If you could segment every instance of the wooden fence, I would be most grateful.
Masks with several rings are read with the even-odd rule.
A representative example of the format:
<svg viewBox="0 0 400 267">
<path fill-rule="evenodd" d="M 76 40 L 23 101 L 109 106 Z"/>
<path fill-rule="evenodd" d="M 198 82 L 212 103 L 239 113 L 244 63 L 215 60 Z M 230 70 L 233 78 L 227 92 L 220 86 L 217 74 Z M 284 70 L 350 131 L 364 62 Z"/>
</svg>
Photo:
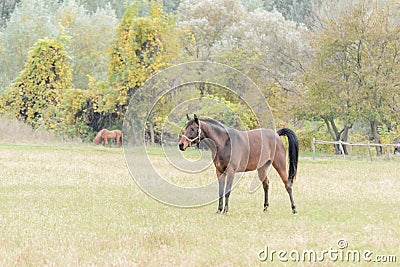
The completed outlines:
<svg viewBox="0 0 400 267">
<path fill-rule="evenodd" d="M 313 138 L 312 144 L 312 148 L 313 158 L 315 159 L 316 146 L 317 144 L 328 145 L 339 145 L 339 148 L 344 159 L 345 157 L 346 159 L 346 155 L 344 152 L 343 146 L 348 146 L 349 148 L 349 156 L 351 160 L 353 155 L 352 147 L 355 146 L 361 146 L 368 147 L 369 155 L 372 162 L 373 160 L 373 154 L 371 148 L 371 147 L 375 147 L 377 146 L 382 147 L 382 151 L 386 146 L 386 155 L 388 160 L 390 160 L 390 156 L 392 152 L 391 148 L 395 148 L 394 147 L 399 144 L 387 144 L 365 143 L 354 143 L 339 141 L 329 141 L 315 140 L 315 138 Z"/>
</svg>

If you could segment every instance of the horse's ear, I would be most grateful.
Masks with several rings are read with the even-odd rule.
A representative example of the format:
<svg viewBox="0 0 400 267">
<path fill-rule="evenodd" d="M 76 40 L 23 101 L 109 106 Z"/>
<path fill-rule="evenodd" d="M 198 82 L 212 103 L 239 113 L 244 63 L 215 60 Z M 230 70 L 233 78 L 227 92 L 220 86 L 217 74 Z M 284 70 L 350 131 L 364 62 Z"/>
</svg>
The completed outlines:
<svg viewBox="0 0 400 267">
<path fill-rule="evenodd" d="M 187 113 L 186 115 L 188 122 L 190 119 L 189 115 Z"/>
<path fill-rule="evenodd" d="M 194 114 L 194 119 L 197 124 L 199 124 L 199 122 L 198 118 L 196 114 Z"/>
</svg>

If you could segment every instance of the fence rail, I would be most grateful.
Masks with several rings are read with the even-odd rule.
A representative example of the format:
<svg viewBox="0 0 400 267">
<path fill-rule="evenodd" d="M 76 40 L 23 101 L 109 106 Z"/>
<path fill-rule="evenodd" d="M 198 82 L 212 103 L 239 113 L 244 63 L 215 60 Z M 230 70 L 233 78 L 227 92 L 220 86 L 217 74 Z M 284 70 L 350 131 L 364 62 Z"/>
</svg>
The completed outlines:
<svg viewBox="0 0 400 267">
<path fill-rule="evenodd" d="M 349 146 L 350 150 L 349 152 L 350 160 L 352 157 L 352 147 L 355 146 L 363 146 L 368 147 L 369 155 L 372 162 L 373 160 L 373 156 L 372 152 L 371 147 L 383 147 L 381 148 L 386 147 L 388 160 L 390 160 L 390 156 L 391 152 L 390 153 L 390 148 L 393 147 L 393 148 L 399 145 L 400 144 L 388 144 L 366 143 L 355 143 L 339 141 L 332 141 L 316 140 L 314 137 L 312 143 L 312 149 L 313 157 L 315 160 L 316 145 L 319 144 L 327 145 L 328 144 L 335 145 L 339 145 L 339 148 L 344 159 L 345 157 L 346 159 L 346 153 L 345 155 L 343 146 Z"/>
</svg>

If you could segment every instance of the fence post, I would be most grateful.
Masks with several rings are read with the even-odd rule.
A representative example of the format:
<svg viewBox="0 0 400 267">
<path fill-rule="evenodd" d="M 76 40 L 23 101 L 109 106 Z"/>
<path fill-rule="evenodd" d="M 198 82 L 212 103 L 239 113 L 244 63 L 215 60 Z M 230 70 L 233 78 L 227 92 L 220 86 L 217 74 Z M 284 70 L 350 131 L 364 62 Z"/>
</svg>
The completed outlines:
<svg viewBox="0 0 400 267">
<path fill-rule="evenodd" d="M 343 156 L 344 159 L 345 157 L 345 155 L 343 147 L 342 142 L 343 141 L 339 140 L 339 147 L 341 152 Z"/>
<path fill-rule="evenodd" d="M 312 144 L 312 148 L 313 158 L 315 161 L 315 149 L 316 151 L 315 146 L 315 140 L 316 142 L 315 137 L 313 137 Z"/>
</svg>

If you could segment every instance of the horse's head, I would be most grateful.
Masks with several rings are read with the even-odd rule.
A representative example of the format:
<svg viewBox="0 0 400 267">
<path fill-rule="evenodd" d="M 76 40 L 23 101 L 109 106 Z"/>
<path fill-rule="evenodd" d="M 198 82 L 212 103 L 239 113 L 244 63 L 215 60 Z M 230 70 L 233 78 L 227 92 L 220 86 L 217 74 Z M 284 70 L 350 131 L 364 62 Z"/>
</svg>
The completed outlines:
<svg viewBox="0 0 400 267">
<path fill-rule="evenodd" d="M 201 130 L 200 126 L 200 122 L 197 116 L 194 113 L 194 118 L 192 119 L 191 120 L 187 114 L 188 122 L 185 127 L 184 131 L 181 138 L 179 142 L 179 150 L 184 151 L 187 147 L 197 145 L 200 141 Z"/>
</svg>

